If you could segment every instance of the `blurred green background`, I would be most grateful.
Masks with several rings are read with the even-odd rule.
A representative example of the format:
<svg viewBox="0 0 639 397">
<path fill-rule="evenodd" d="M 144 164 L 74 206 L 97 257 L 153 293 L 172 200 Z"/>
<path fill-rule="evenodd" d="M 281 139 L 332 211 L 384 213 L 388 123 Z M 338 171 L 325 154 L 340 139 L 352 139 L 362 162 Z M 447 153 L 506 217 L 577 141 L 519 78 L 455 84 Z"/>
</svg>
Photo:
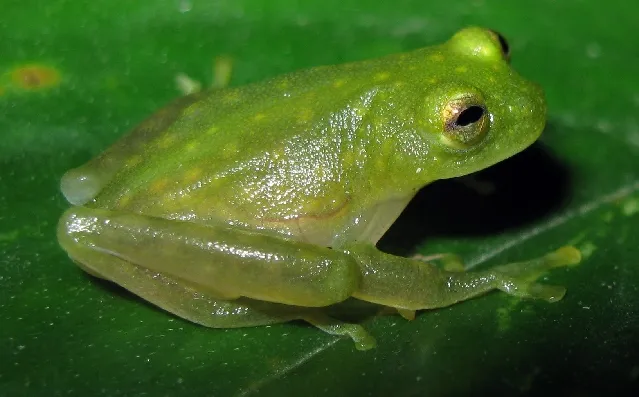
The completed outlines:
<svg viewBox="0 0 639 397">
<path fill-rule="evenodd" d="M 3 0 L 0 13 L 0 350 L 0 395 L 211 396 L 273 396 L 302 393 L 314 396 L 389 395 L 444 396 L 488 394 L 584 396 L 631 393 L 639 387 L 639 85 L 636 17 L 639 3 L 617 0 L 508 2 L 496 1 L 218 0 L 126 1 Z M 581 248 L 586 258 L 580 267 L 552 272 L 546 280 L 569 287 L 566 299 L 554 304 L 519 300 L 497 293 L 441 310 L 422 313 L 411 323 L 397 316 L 375 318 L 365 324 L 378 341 L 377 349 L 358 353 L 352 343 L 298 323 L 246 329 L 213 330 L 193 325 L 160 311 L 116 287 L 95 281 L 77 269 L 58 246 L 54 234 L 57 218 L 68 205 L 57 190 L 62 172 L 91 158 L 150 113 L 178 95 L 173 78 L 180 72 L 209 83 L 214 56 L 227 55 L 234 59 L 233 86 L 305 67 L 362 59 L 438 43 L 466 25 L 482 25 L 498 30 L 511 41 L 513 67 L 545 88 L 549 106 L 548 126 L 540 142 L 521 154 L 476 176 L 489 193 L 455 182 L 438 182 L 421 192 L 379 246 L 396 254 L 459 252 L 473 268 L 537 256 L 568 242 Z"/>
</svg>

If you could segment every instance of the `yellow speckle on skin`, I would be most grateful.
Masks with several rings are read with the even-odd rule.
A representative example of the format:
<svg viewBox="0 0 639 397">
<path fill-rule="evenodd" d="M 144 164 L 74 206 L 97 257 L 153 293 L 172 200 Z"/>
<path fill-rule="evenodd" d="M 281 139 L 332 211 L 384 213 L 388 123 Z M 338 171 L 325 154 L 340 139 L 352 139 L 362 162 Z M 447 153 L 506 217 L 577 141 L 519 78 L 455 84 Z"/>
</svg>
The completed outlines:
<svg viewBox="0 0 639 397">
<path fill-rule="evenodd" d="M 195 181 L 199 179 L 202 175 L 203 174 L 203 170 L 199 167 L 195 167 L 187 171 L 184 176 L 185 176 L 185 180 L 190 183 Z"/>
<path fill-rule="evenodd" d="M 281 147 L 276 149 L 271 153 L 271 157 L 276 160 L 280 158 L 284 157 L 285 153 L 283 147 L 282 149 Z"/>
<path fill-rule="evenodd" d="M 390 140 L 386 140 L 382 145 L 381 149 L 380 151 L 382 156 L 392 154 L 394 151 L 394 145 L 392 141 Z"/>
<path fill-rule="evenodd" d="M 118 205 L 119 207 L 123 207 L 127 205 L 131 200 L 131 196 L 127 194 L 122 196 L 118 199 Z"/>
<path fill-rule="evenodd" d="M 328 175 L 328 172 L 325 167 L 319 166 L 314 170 L 314 173 L 317 179 L 324 180 L 325 180 L 327 175 Z"/>
<path fill-rule="evenodd" d="M 496 79 L 492 76 L 491 76 L 488 78 L 489 82 L 494 83 L 496 82 Z"/>
<path fill-rule="evenodd" d="M 140 163 L 142 159 L 140 155 L 133 155 L 126 161 L 125 166 L 126 167 L 132 167 Z"/>
<path fill-rule="evenodd" d="M 304 108 L 299 111 L 298 116 L 298 118 L 297 116 L 298 121 L 303 122 L 310 121 L 315 113 L 309 108 Z"/>
<path fill-rule="evenodd" d="M 333 87 L 335 88 L 339 88 L 345 85 L 346 84 L 346 80 L 342 79 L 338 79 L 333 82 Z"/>
<path fill-rule="evenodd" d="M 168 179 L 166 178 L 161 178 L 156 180 L 151 184 L 150 189 L 152 192 L 157 193 L 163 192 L 168 184 Z"/>
<path fill-rule="evenodd" d="M 460 73 L 464 73 L 468 71 L 467 67 L 465 66 L 459 66 L 455 68 L 455 72 Z"/>
<path fill-rule="evenodd" d="M 216 134 L 219 130 L 220 129 L 216 126 L 211 126 L 206 132 L 207 134 L 212 135 Z"/>
<path fill-rule="evenodd" d="M 386 72 L 380 72 L 375 75 L 374 78 L 375 81 L 383 81 L 387 80 L 390 76 L 390 73 Z"/>
<path fill-rule="evenodd" d="M 186 144 L 185 148 L 188 152 L 192 152 L 198 149 L 198 145 L 199 146 L 197 141 L 190 141 L 190 142 Z"/>
<path fill-rule="evenodd" d="M 430 78 L 426 81 L 430 84 L 434 84 L 433 85 L 438 83 L 438 79 L 434 78 Z"/>
<path fill-rule="evenodd" d="M 49 66 L 38 64 L 28 64 L 15 68 L 9 72 L 11 77 L 11 82 L 16 87 L 25 90 L 36 90 L 48 88 L 58 85 L 60 81 L 60 72 L 56 69 Z"/>
<path fill-rule="evenodd" d="M 440 62 L 444 61 L 445 58 L 444 55 L 443 55 L 439 53 L 435 53 L 437 54 L 433 54 L 428 57 L 429 60 L 435 62 Z"/>
<path fill-rule="evenodd" d="M 256 113 L 253 118 L 255 121 L 259 121 L 263 120 L 267 117 L 266 114 L 262 113 Z"/>
<path fill-rule="evenodd" d="M 222 101 L 227 104 L 230 104 L 236 102 L 240 99 L 240 94 L 236 91 L 231 91 L 222 96 Z"/>
<path fill-rule="evenodd" d="M 279 90 L 285 90 L 289 88 L 290 84 L 288 80 L 284 80 L 280 82 L 279 82 L 277 86 Z"/>
<path fill-rule="evenodd" d="M 355 161 L 355 154 L 351 151 L 345 151 L 342 157 L 342 163 L 344 168 L 349 168 L 354 165 Z"/>
<path fill-rule="evenodd" d="M 234 156 L 238 151 L 238 147 L 236 143 L 234 142 L 229 142 L 224 146 L 223 151 L 224 156 L 228 158 Z"/>
<path fill-rule="evenodd" d="M 175 141 L 175 136 L 169 133 L 167 133 L 159 139 L 157 145 L 161 148 L 165 149 L 171 147 L 171 146 Z"/>
</svg>

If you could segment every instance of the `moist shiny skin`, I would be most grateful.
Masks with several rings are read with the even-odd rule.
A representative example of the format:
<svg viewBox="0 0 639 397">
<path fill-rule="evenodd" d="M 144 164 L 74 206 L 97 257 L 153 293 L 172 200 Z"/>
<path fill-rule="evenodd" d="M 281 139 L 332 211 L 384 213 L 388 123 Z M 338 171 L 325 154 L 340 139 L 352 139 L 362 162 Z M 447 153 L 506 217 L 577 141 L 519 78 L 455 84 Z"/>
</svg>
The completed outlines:
<svg viewBox="0 0 639 397">
<path fill-rule="evenodd" d="M 370 348 L 373 340 L 359 325 L 343 323 L 326 316 L 323 308 L 352 297 L 395 308 L 410 318 L 407 311 L 444 306 L 493 289 L 502 289 L 506 279 L 499 273 L 449 273 L 425 262 L 392 256 L 373 247 L 419 189 L 436 180 L 468 174 L 489 166 L 523 150 L 537 139 L 545 125 L 545 102 L 541 89 L 514 72 L 497 33 L 476 27 L 464 29 L 442 44 L 371 60 L 303 70 L 246 86 L 206 91 L 183 97 L 156 113 L 93 160 L 64 174 L 61 190 L 73 206 L 61 218 L 57 236 L 64 250 L 85 270 L 119 284 L 159 306 L 191 321 L 214 327 L 251 326 L 302 318 L 328 332 L 349 335 L 359 348 Z M 575 262 L 569 254 L 563 262 Z"/>
</svg>

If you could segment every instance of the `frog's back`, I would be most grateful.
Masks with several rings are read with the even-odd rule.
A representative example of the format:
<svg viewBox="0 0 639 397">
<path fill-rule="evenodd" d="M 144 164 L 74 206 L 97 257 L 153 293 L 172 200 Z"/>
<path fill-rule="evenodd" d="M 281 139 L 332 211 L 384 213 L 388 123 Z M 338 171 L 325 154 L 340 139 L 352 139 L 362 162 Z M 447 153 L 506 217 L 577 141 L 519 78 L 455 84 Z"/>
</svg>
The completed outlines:
<svg viewBox="0 0 639 397">
<path fill-rule="evenodd" d="M 390 58 L 336 66 L 320 67 L 278 77 L 265 82 L 193 95 L 180 99 L 143 123 L 130 134 L 93 161 L 92 168 L 106 170 L 111 167 L 109 180 L 94 200 L 87 205 L 203 223 L 221 221 L 283 231 L 292 235 L 300 225 L 282 226 L 298 219 L 319 219 L 339 214 L 347 204 L 350 179 L 345 175 L 347 167 L 354 166 L 352 157 L 348 165 L 343 162 L 345 153 L 354 153 L 358 138 L 353 136 L 375 90 L 375 81 L 388 78 Z"/>
</svg>

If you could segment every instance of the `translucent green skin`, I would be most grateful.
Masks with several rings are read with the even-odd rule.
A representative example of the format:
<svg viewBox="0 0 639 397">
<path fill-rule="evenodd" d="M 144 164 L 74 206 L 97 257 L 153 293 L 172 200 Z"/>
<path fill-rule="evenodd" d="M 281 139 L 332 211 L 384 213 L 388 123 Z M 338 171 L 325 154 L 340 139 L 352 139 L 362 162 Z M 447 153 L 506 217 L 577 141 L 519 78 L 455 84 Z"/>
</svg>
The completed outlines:
<svg viewBox="0 0 639 397">
<path fill-rule="evenodd" d="M 61 186 L 66 197 L 74 206 L 62 216 L 57 233 L 60 244 L 81 267 L 93 274 L 113 281 L 157 305 L 191 321 L 214 327 L 250 326 L 303 318 L 332 333 L 346 333 L 357 340 L 360 329 L 328 319 L 319 308 L 353 297 L 406 311 L 445 306 L 495 288 L 510 291 L 495 273 L 448 273 L 424 262 L 387 255 L 373 248 L 419 188 L 437 179 L 450 178 L 480 170 L 521 151 L 537 139 L 546 123 L 543 91 L 511 70 L 495 33 L 484 29 L 467 27 L 444 44 L 372 60 L 300 71 L 255 84 L 184 96 L 154 115 L 96 158 L 64 175 Z M 446 134 L 446 105 L 470 97 L 484 108 L 487 129 L 469 142 L 457 142 Z"/>
</svg>

